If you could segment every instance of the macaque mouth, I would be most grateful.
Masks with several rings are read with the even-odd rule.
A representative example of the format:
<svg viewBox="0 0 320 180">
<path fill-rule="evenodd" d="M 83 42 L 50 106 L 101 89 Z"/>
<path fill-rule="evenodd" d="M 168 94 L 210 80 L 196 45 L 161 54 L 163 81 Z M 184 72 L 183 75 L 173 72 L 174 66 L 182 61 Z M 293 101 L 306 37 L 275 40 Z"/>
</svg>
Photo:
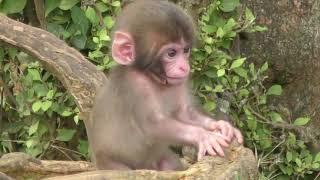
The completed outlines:
<svg viewBox="0 0 320 180">
<path fill-rule="evenodd" d="M 175 79 L 176 80 L 181 79 L 185 79 L 189 76 L 185 75 L 187 76 L 175 77 L 165 76 L 168 80 L 168 78 L 171 79 Z"/>
<path fill-rule="evenodd" d="M 170 77 L 163 74 L 152 73 L 152 71 L 150 74 L 152 78 L 153 79 L 159 83 L 165 85 L 172 84 L 172 82 L 182 82 L 186 79 L 187 79 L 188 76 L 182 77 Z"/>
</svg>

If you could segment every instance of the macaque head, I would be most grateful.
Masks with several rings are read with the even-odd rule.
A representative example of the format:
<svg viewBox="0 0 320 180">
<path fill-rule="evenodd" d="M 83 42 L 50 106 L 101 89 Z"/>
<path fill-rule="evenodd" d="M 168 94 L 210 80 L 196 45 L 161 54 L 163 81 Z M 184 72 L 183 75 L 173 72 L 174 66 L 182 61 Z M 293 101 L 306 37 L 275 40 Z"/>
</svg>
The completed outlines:
<svg viewBox="0 0 320 180">
<path fill-rule="evenodd" d="M 112 57 L 121 65 L 130 66 L 147 73 L 160 82 L 165 84 L 172 85 L 180 84 L 188 79 L 190 68 L 189 61 L 190 51 L 193 45 L 195 37 L 195 29 L 191 18 L 180 8 L 174 4 L 163 0 L 137 0 L 126 6 L 118 17 L 112 36 Z"/>
</svg>

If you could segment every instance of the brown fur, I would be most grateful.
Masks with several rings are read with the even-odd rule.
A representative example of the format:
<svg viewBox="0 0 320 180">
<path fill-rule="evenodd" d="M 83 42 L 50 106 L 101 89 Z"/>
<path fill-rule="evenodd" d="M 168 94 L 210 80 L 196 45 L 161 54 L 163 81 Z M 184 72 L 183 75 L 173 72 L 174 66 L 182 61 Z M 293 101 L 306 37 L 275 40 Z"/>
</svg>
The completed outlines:
<svg viewBox="0 0 320 180">
<path fill-rule="evenodd" d="M 91 120 L 87 127 L 87 131 L 90 145 L 98 169 L 144 169 L 167 170 L 181 170 L 182 166 L 177 155 L 169 149 L 169 145 L 184 144 L 197 146 L 199 150 L 198 158 L 204 156 L 207 152 L 211 155 L 216 155 L 214 149 L 222 154 L 221 145 L 227 145 L 225 138 L 213 133 L 210 129 L 212 120 L 195 109 L 192 103 L 192 97 L 189 93 L 187 81 L 182 81 L 177 84 L 161 83 L 162 74 L 168 72 L 163 61 L 164 57 L 158 57 L 158 53 L 163 45 L 183 42 L 191 46 L 194 40 L 195 33 L 191 18 L 175 5 L 166 1 L 158 0 L 138 0 L 126 6 L 118 18 L 114 31 L 120 31 L 125 38 L 114 43 L 113 55 L 117 58 L 121 65 L 111 70 L 108 80 L 97 94 L 91 116 Z M 175 61 L 178 60 L 188 67 L 188 57 L 183 54 L 171 62 L 179 74 L 182 66 Z M 123 46 L 131 51 L 134 46 L 134 53 L 128 55 L 127 51 L 123 52 L 123 47 L 121 43 L 126 42 Z M 189 67 L 184 74 L 183 80 L 188 80 Z M 231 126 L 223 125 L 231 130 Z M 126 63 L 131 60 L 134 64 Z M 135 53 L 135 57 L 130 56 Z"/>
</svg>

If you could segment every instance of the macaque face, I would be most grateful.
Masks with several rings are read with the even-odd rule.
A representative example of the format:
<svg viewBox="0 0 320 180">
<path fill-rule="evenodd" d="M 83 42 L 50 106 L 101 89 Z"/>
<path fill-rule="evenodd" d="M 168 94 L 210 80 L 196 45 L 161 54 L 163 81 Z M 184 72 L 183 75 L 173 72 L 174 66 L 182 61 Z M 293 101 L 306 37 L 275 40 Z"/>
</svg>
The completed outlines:
<svg viewBox="0 0 320 180">
<path fill-rule="evenodd" d="M 177 85 L 183 83 L 186 79 L 187 81 L 190 71 L 189 59 L 191 46 L 186 43 L 182 40 L 180 41 L 182 42 L 174 43 L 170 43 L 163 46 L 159 51 L 159 56 L 162 63 L 166 78 L 167 83 L 171 85 Z"/>
</svg>

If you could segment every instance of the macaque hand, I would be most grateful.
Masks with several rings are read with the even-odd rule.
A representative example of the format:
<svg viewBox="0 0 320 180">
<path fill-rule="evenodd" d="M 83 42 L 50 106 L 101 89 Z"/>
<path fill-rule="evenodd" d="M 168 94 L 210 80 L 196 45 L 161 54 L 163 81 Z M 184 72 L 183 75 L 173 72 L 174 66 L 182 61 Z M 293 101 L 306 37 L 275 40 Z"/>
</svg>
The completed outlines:
<svg viewBox="0 0 320 180">
<path fill-rule="evenodd" d="M 220 120 L 216 121 L 212 120 L 206 124 L 206 129 L 214 131 L 217 131 L 221 133 L 221 135 L 226 137 L 227 141 L 227 142 L 231 143 L 232 140 L 235 136 L 237 139 L 238 143 L 242 144 L 243 142 L 243 138 L 241 132 L 230 124 L 230 123 L 224 120 Z"/>
<path fill-rule="evenodd" d="M 224 157 L 224 154 L 223 147 L 228 147 L 229 145 L 227 142 L 227 137 L 224 136 L 217 132 L 207 131 L 208 130 L 204 130 L 199 132 L 197 141 L 198 153 L 197 158 L 198 160 L 203 159 L 201 158 L 207 154 L 208 154 L 212 156 L 218 155 Z"/>
</svg>

